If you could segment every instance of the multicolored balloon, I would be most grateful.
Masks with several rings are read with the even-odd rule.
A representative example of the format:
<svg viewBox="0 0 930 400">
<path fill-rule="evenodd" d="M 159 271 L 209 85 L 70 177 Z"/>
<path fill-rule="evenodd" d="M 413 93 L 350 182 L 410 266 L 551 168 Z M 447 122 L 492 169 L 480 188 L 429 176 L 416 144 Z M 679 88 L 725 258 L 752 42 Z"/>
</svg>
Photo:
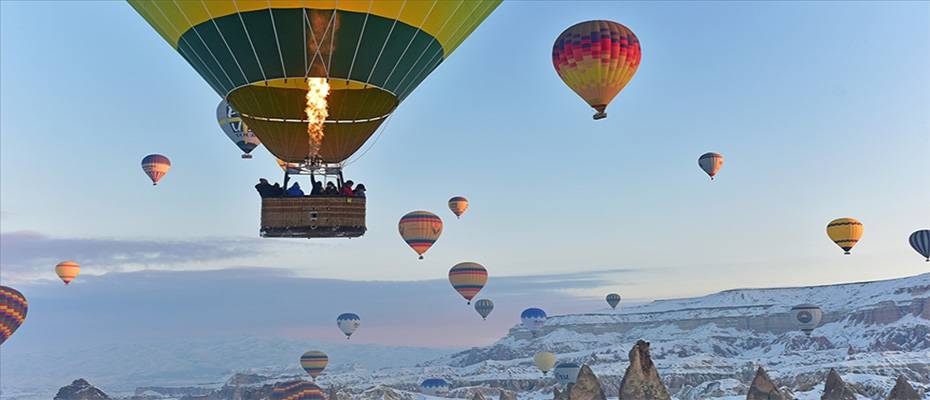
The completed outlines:
<svg viewBox="0 0 930 400">
<path fill-rule="evenodd" d="M 465 197 L 457 196 L 452 198 L 448 201 L 448 205 L 451 211 L 459 218 L 464 214 L 467 209 L 469 204 L 467 199 Z"/>
<path fill-rule="evenodd" d="M 452 267 L 449 272 L 449 280 L 454 289 L 467 300 L 467 304 L 471 305 L 471 301 L 486 284 L 488 277 L 487 271 L 482 265 L 472 262 L 462 262 Z"/>
<path fill-rule="evenodd" d="M 55 271 L 59 278 L 67 285 L 77 277 L 80 272 L 80 266 L 77 262 L 71 261 L 64 261 L 57 264 L 55 268 Z"/>
<path fill-rule="evenodd" d="M 832 221 L 827 225 L 827 233 L 831 240 L 844 250 L 845 254 L 849 255 L 852 248 L 856 245 L 863 235 L 863 224 L 859 221 L 853 218 L 840 218 Z"/>
<path fill-rule="evenodd" d="M 925 257 L 927 262 L 930 262 L 930 230 L 919 230 L 912 233 L 909 238 L 909 242 L 912 248 L 924 257 Z"/>
<path fill-rule="evenodd" d="M 24 296 L 18 291 L 10 287 L 0 285 L 0 346 L 21 326 L 25 319 L 28 311 L 28 302 Z"/>
<path fill-rule="evenodd" d="M 612 309 L 616 309 L 617 305 L 619 304 L 621 300 L 621 296 L 619 294 L 615 293 L 611 293 L 606 296 L 606 300 L 609 305 Z"/>
<path fill-rule="evenodd" d="M 225 100 L 221 100 L 217 108 L 217 120 L 222 130 L 236 145 L 243 153 L 240 158 L 247 159 L 252 159 L 251 151 L 261 144 L 259 139 L 252 130 L 248 128 L 242 120 L 240 114 L 231 107 Z"/>
<path fill-rule="evenodd" d="M 537 352 L 534 356 L 534 362 L 537 368 L 545 375 L 554 367 L 556 360 L 556 354 L 549 352 L 542 351 L 544 352 Z"/>
<path fill-rule="evenodd" d="M 559 384 L 565 386 L 576 383 L 580 368 L 579 364 L 572 362 L 564 362 L 555 366 L 554 372 L 554 376 Z"/>
<path fill-rule="evenodd" d="M 450 384 L 443 379 L 439 378 L 431 378 L 423 381 L 420 386 L 423 393 L 434 396 L 446 392 L 450 388 Z"/>
<path fill-rule="evenodd" d="M 337 325 L 341 331 L 345 334 L 347 341 L 353 333 L 357 330 L 360 325 L 360 318 L 357 314 L 351 313 L 342 313 L 337 318 Z"/>
<path fill-rule="evenodd" d="M 537 308 L 526 308 L 521 314 L 521 321 L 523 326 L 535 336 L 536 332 L 543 328 L 546 322 L 547 316 L 544 310 Z"/>
<path fill-rule="evenodd" d="M 324 400 L 325 398 L 322 389 L 313 382 L 300 380 L 301 381 L 294 381 L 277 384 L 272 390 L 272 399 L 277 400 Z"/>
<path fill-rule="evenodd" d="M 494 309 L 494 304 L 491 300 L 487 299 L 481 299 L 475 302 L 474 307 L 477 313 L 485 320 L 488 316 Z"/>
<path fill-rule="evenodd" d="M 300 358 L 300 366 L 314 379 L 319 376 L 328 364 L 328 358 L 327 354 L 321 351 L 314 351 L 306 351 Z"/>
<path fill-rule="evenodd" d="M 436 241 L 442 233 L 443 223 L 439 216 L 427 211 L 412 211 L 401 218 L 398 226 L 400 234 L 404 241 L 419 255 L 419 259 L 423 259 L 423 255 Z"/>
<path fill-rule="evenodd" d="M 795 306 L 791 309 L 792 315 L 800 330 L 810 337 L 812 331 L 819 326 L 823 316 L 823 312 L 820 307 L 812 304 L 803 304 Z"/>
<path fill-rule="evenodd" d="M 153 185 L 157 185 L 164 175 L 170 170 L 171 166 L 170 160 L 165 156 L 158 154 L 151 154 L 143 158 L 141 165 L 143 170 L 152 181 Z"/>
<path fill-rule="evenodd" d="M 699 157 L 699 165 L 702 170 L 709 175 L 711 180 L 714 180 L 715 175 L 717 174 L 722 167 L 724 160 L 723 156 L 721 154 L 713 152 L 705 153 Z"/>
<path fill-rule="evenodd" d="M 553 64 L 558 74 L 565 83 L 592 107 L 598 112 L 592 117 L 596 120 L 606 118 L 606 108 L 611 101 L 630 81 L 640 65 L 641 51 L 639 40 L 631 30 L 622 24 L 605 20 L 594 20 L 579 23 L 568 28 L 557 38 L 553 46 L 552 55 Z"/>
</svg>

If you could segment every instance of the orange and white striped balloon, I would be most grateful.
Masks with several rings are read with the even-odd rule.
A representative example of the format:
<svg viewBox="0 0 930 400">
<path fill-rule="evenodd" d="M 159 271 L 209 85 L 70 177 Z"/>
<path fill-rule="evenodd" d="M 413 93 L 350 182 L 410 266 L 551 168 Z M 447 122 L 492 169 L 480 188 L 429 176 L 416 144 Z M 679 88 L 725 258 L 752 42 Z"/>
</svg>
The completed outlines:
<svg viewBox="0 0 930 400">
<path fill-rule="evenodd" d="M 451 211 L 459 218 L 464 214 L 467 209 L 469 205 L 468 201 L 465 197 L 457 196 L 452 198 L 448 201 L 448 205 Z"/>
<path fill-rule="evenodd" d="M 64 261 L 57 264 L 55 268 L 55 271 L 58 276 L 66 285 L 76 278 L 80 272 L 80 266 L 77 262 L 71 261 Z"/>
</svg>

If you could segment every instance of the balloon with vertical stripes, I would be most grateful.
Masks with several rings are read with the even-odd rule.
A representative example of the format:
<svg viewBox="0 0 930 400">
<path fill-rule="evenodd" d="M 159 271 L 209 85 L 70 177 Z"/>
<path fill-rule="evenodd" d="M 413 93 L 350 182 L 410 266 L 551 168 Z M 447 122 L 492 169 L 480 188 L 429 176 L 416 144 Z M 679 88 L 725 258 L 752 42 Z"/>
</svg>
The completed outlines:
<svg viewBox="0 0 930 400">
<path fill-rule="evenodd" d="M 704 154 L 699 157 L 699 166 L 705 173 L 709 175 L 711 180 L 715 180 L 714 179 L 716 175 L 722 167 L 724 161 L 723 156 L 719 153 L 709 152 Z"/>
<path fill-rule="evenodd" d="M 912 233 L 909 238 L 909 243 L 913 249 L 923 256 L 927 262 L 930 262 L 930 230 L 923 229 L 925 230 L 919 230 Z"/>
<path fill-rule="evenodd" d="M 141 163 L 142 168 L 145 173 L 150 179 L 154 185 L 157 185 L 162 178 L 167 174 L 171 167 L 171 163 L 168 158 L 160 154 L 151 154 L 144 157 Z"/>
</svg>

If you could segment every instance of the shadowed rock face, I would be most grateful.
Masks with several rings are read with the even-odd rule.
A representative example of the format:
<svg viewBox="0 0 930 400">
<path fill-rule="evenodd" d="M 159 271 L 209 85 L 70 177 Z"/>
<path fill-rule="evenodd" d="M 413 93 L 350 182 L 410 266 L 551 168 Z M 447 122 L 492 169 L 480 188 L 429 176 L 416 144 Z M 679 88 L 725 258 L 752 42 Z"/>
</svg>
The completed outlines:
<svg viewBox="0 0 930 400">
<path fill-rule="evenodd" d="M 791 397 L 784 395 L 779 389 L 771 380 L 765 370 L 760 366 L 757 371 L 755 378 L 753 380 L 746 397 L 747 400 L 791 400 Z"/>
<path fill-rule="evenodd" d="M 67 386 L 60 388 L 53 400 L 104 400 L 111 399 L 106 394 L 92 385 L 84 379 L 77 379 Z"/>
<path fill-rule="evenodd" d="M 474 392 L 471 398 L 471 400 L 485 400 L 484 396 L 479 392 L 475 391 L 477 392 Z"/>
<path fill-rule="evenodd" d="M 589 366 L 583 364 L 578 375 L 576 383 L 572 385 L 568 391 L 568 399 L 573 400 L 606 400 L 606 396 L 602 389 L 600 382 Z"/>
<path fill-rule="evenodd" d="M 826 379 L 824 392 L 820 400 L 856 400 L 856 392 L 848 385 L 844 382 L 840 376 L 834 369 L 830 369 Z"/>
<path fill-rule="evenodd" d="M 670 400 L 671 398 L 667 389 L 662 382 L 655 365 L 651 359 L 649 347 L 649 343 L 641 340 L 634 345 L 629 354 L 630 365 L 628 367 L 621 382 L 619 396 L 619 400 Z"/>
<path fill-rule="evenodd" d="M 501 389 L 499 399 L 502 400 L 517 400 L 517 397 L 515 392 L 507 390 Z"/>
<path fill-rule="evenodd" d="M 899 375 L 897 379 L 894 387 L 889 394 L 887 400 L 919 400 L 922 398 L 919 394 L 908 382 L 903 375 Z"/>
</svg>

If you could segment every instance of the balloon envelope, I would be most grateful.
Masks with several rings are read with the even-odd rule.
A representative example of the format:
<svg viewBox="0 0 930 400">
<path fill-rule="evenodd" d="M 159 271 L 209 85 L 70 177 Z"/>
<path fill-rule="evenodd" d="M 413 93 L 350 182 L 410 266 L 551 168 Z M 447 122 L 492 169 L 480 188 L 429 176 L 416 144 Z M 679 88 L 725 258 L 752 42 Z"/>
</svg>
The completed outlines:
<svg viewBox="0 0 930 400">
<path fill-rule="evenodd" d="M 472 262 L 463 262 L 452 267 L 449 272 L 449 280 L 454 289 L 468 301 L 468 304 L 486 284 L 488 277 L 487 271 L 482 265 Z"/>
<path fill-rule="evenodd" d="M 487 299 L 481 299 L 476 301 L 474 305 L 475 310 L 481 315 L 483 319 L 486 319 L 488 315 L 492 312 L 494 308 L 494 304 L 491 300 Z"/>
<path fill-rule="evenodd" d="M 311 381 L 295 381 L 278 384 L 272 389 L 272 399 L 277 400 L 324 400 L 324 395 L 322 389 Z"/>
<path fill-rule="evenodd" d="M 606 300 L 610 307 L 614 309 L 616 309 L 617 305 L 619 304 L 621 300 L 621 296 L 619 294 L 615 293 L 611 293 L 606 296 Z"/>
<path fill-rule="evenodd" d="M 420 386 L 423 393 L 430 395 L 435 395 L 446 392 L 450 388 L 450 384 L 443 379 L 439 378 L 431 378 L 423 381 Z"/>
<path fill-rule="evenodd" d="M 556 361 L 556 357 L 554 353 L 548 352 L 537 352 L 534 356 L 534 362 L 536 366 L 544 375 L 548 373 L 554 366 Z"/>
<path fill-rule="evenodd" d="M 569 384 L 574 384 L 577 380 L 578 374 L 580 370 L 580 365 L 572 362 L 567 362 L 563 363 L 560 363 L 554 367 L 554 375 L 557 381 L 561 385 L 566 386 Z"/>
<path fill-rule="evenodd" d="M 845 254 L 849 255 L 852 248 L 857 244 L 863 233 L 863 224 L 859 221 L 853 218 L 839 218 L 830 222 L 827 227 L 827 233 L 831 240 L 844 250 Z"/>
<path fill-rule="evenodd" d="M 594 20 L 579 23 L 568 28 L 556 39 L 552 51 L 553 66 L 562 80 L 597 112 L 593 118 L 598 119 L 606 117 L 606 108 L 611 101 L 630 81 L 640 65 L 641 53 L 639 40 L 629 28 L 616 22 L 604 20 Z"/>
<path fill-rule="evenodd" d="M 469 204 L 467 199 L 465 197 L 457 196 L 452 198 L 448 201 L 448 205 L 451 211 L 458 217 L 464 214 L 467 209 Z"/>
<path fill-rule="evenodd" d="M 912 233 L 909 238 L 909 243 L 913 249 L 923 256 L 927 262 L 930 262 L 930 230 L 919 230 Z"/>
<path fill-rule="evenodd" d="M 55 268 L 55 271 L 59 278 L 63 281 L 65 285 L 69 284 L 72 280 L 76 278 L 80 272 L 80 266 L 77 262 L 71 261 L 64 261 L 57 264 Z"/>
<path fill-rule="evenodd" d="M 321 351 L 307 351 L 301 356 L 300 361 L 301 366 L 311 377 L 315 378 L 319 376 L 328 364 L 328 358 L 327 354 Z"/>
<path fill-rule="evenodd" d="M 360 325 L 360 318 L 357 314 L 351 313 L 342 313 L 337 318 L 337 325 L 339 328 L 345 335 L 347 339 L 355 332 Z"/>
<path fill-rule="evenodd" d="M 819 325 L 822 319 L 823 313 L 822 309 L 818 306 L 810 304 L 802 304 L 792 308 L 791 310 L 792 316 L 799 329 L 807 335 L 810 336 L 811 332 Z"/>
<path fill-rule="evenodd" d="M 709 152 L 704 154 L 699 157 L 699 165 L 702 170 L 710 176 L 712 181 L 721 168 L 724 162 L 723 156 L 720 153 Z"/>
<path fill-rule="evenodd" d="M 24 296 L 18 291 L 10 287 L 0 285 L 0 344 L 2 344 L 18 329 L 25 320 L 28 309 L 28 302 Z"/>
<path fill-rule="evenodd" d="M 413 211 L 403 216 L 400 220 L 398 226 L 399 232 L 404 241 L 423 259 L 422 254 L 426 252 L 436 241 L 442 233 L 443 223 L 441 219 L 433 213 L 426 211 Z"/>
<path fill-rule="evenodd" d="M 535 332 L 541 329 L 545 324 L 547 316 L 543 310 L 538 308 L 526 308 L 521 314 L 521 322 L 524 327 L 535 335 Z"/>
<path fill-rule="evenodd" d="M 141 165 L 144 172 L 150 178 L 154 185 L 157 185 L 164 175 L 170 170 L 171 164 L 168 158 L 159 154 L 152 154 L 143 158 Z"/>
<path fill-rule="evenodd" d="M 217 120 L 222 130 L 243 153 L 242 158 L 251 158 L 250 152 L 260 145 L 260 141 L 251 129 L 248 128 L 242 120 L 239 113 L 232 108 L 225 100 L 222 100 L 217 107 Z"/>
<path fill-rule="evenodd" d="M 306 96 L 312 80 L 327 79 L 330 88 L 326 101 L 326 114 L 321 145 L 315 156 L 325 163 L 340 163 L 357 151 L 395 109 L 500 4 L 500 0 L 388 1 L 327 1 L 321 0 L 289 1 L 160 1 L 128 0 L 131 6 L 176 50 L 221 97 L 228 100 L 271 153 L 286 162 L 302 162 L 311 154 L 306 107 Z"/>
</svg>

